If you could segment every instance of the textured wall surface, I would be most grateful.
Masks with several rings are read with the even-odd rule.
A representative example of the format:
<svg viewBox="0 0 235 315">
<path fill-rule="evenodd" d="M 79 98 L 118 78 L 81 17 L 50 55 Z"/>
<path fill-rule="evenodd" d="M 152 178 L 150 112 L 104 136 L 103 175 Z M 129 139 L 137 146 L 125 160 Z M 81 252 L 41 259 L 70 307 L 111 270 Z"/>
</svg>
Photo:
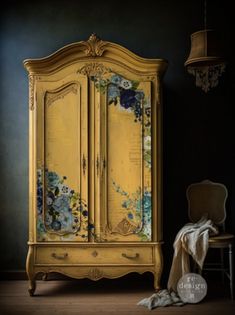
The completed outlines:
<svg viewBox="0 0 235 315">
<path fill-rule="evenodd" d="M 177 232 L 182 225 L 187 222 L 187 207 L 185 192 L 187 185 L 193 182 L 208 178 L 215 181 L 223 182 L 229 188 L 228 213 L 228 228 L 235 233 L 235 213 L 231 211 L 235 206 L 234 145 L 235 121 L 233 112 L 234 102 L 234 52 L 231 47 L 232 16 L 230 16 L 231 6 L 229 1 L 208 1 L 208 27 L 220 29 L 228 64 L 226 72 L 221 79 L 218 87 L 206 94 L 194 85 L 193 77 L 188 74 L 183 65 L 188 55 L 190 46 L 190 34 L 203 28 L 203 1 L 146 0 L 141 4 L 130 1 L 121 2 L 97 1 L 25 1 L 7 1 L 6 7 L 1 10 L 1 41 L 0 120 L 0 171 L 1 175 L 0 192 L 0 249 L 2 270 L 11 269 L 17 270 L 24 269 L 27 247 L 28 211 L 28 86 L 27 75 L 21 62 L 27 58 L 38 58 L 46 56 L 69 43 L 87 39 L 92 32 L 96 32 L 103 40 L 112 41 L 125 46 L 137 54 L 149 58 L 166 58 L 169 62 L 169 67 L 164 79 L 164 235 L 165 277 L 168 273 L 172 252 L 172 243 Z"/>
</svg>

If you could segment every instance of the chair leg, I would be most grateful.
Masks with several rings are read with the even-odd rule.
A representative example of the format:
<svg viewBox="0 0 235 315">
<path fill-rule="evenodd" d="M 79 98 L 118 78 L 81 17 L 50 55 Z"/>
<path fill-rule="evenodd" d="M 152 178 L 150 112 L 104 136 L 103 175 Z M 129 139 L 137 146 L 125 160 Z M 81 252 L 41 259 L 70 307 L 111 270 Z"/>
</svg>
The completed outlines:
<svg viewBox="0 0 235 315">
<path fill-rule="evenodd" d="M 232 301 L 234 297 L 233 294 L 233 252 L 232 248 L 233 250 L 232 246 L 233 248 L 232 244 L 229 244 L 229 261 L 230 277 L 230 291 Z"/>
<path fill-rule="evenodd" d="M 221 274 L 222 282 L 224 285 L 225 276 L 224 278 L 225 274 L 225 270 L 224 259 L 224 248 L 220 248 L 221 265 Z"/>
</svg>

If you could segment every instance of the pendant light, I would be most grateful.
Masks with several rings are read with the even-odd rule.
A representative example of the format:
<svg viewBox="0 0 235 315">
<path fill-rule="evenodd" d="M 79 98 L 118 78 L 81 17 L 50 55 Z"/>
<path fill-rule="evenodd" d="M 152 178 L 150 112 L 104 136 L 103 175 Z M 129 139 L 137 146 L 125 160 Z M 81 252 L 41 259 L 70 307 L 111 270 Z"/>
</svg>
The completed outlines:
<svg viewBox="0 0 235 315">
<path fill-rule="evenodd" d="M 204 30 L 199 31 L 191 34 L 191 48 L 189 56 L 184 65 L 189 73 L 195 76 L 196 86 L 200 87 L 204 92 L 208 92 L 212 88 L 218 85 L 219 78 L 225 70 L 225 62 L 223 58 L 218 39 L 215 31 L 211 29 L 207 29 L 207 1 L 205 0 L 204 3 Z"/>
</svg>

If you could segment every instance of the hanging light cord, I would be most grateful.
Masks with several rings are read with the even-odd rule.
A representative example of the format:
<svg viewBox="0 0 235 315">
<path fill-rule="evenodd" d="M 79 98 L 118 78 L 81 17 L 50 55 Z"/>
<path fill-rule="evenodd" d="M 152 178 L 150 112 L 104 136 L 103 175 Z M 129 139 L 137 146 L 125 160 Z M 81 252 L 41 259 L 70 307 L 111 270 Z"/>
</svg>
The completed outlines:
<svg viewBox="0 0 235 315">
<path fill-rule="evenodd" d="M 204 3 L 204 28 L 206 31 L 207 27 L 207 0 L 205 0 Z"/>
</svg>

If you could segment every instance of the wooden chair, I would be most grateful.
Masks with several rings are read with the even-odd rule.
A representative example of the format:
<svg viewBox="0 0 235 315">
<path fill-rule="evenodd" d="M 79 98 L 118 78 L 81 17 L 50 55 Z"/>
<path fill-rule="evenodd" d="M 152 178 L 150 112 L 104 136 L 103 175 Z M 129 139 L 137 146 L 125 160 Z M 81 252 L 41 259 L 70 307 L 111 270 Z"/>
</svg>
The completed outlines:
<svg viewBox="0 0 235 315">
<path fill-rule="evenodd" d="M 209 237 L 209 248 L 215 248 L 220 249 L 220 257 L 221 259 L 219 263 L 205 264 L 202 270 L 208 270 L 221 271 L 223 279 L 226 274 L 230 282 L 230 289 L 231 299 L 233 299 L 233 243 L 234 235 L 232 234 L 226 233 L 225 229 L 226 209 L 225 205 L 228 194 L 227 189 L 223 184 L 219 183 L 215 183 L 209 180 L 205 180 L 198 183 L 194 183 L 190 185 L 187 189 L 186 194 L 188 202 L 188 211 L 189 219 L 193 222 L 197 222 L 204 214 L 215 224 L 222 230 L 218 235 Z M 226 268 L 224 262 L 224 249 L 228 248 L 228 257 L 229 259 L 228 264 L 229 268 Z M 199 272 L 203 272 L 200 269 Z"/>
</svg>

